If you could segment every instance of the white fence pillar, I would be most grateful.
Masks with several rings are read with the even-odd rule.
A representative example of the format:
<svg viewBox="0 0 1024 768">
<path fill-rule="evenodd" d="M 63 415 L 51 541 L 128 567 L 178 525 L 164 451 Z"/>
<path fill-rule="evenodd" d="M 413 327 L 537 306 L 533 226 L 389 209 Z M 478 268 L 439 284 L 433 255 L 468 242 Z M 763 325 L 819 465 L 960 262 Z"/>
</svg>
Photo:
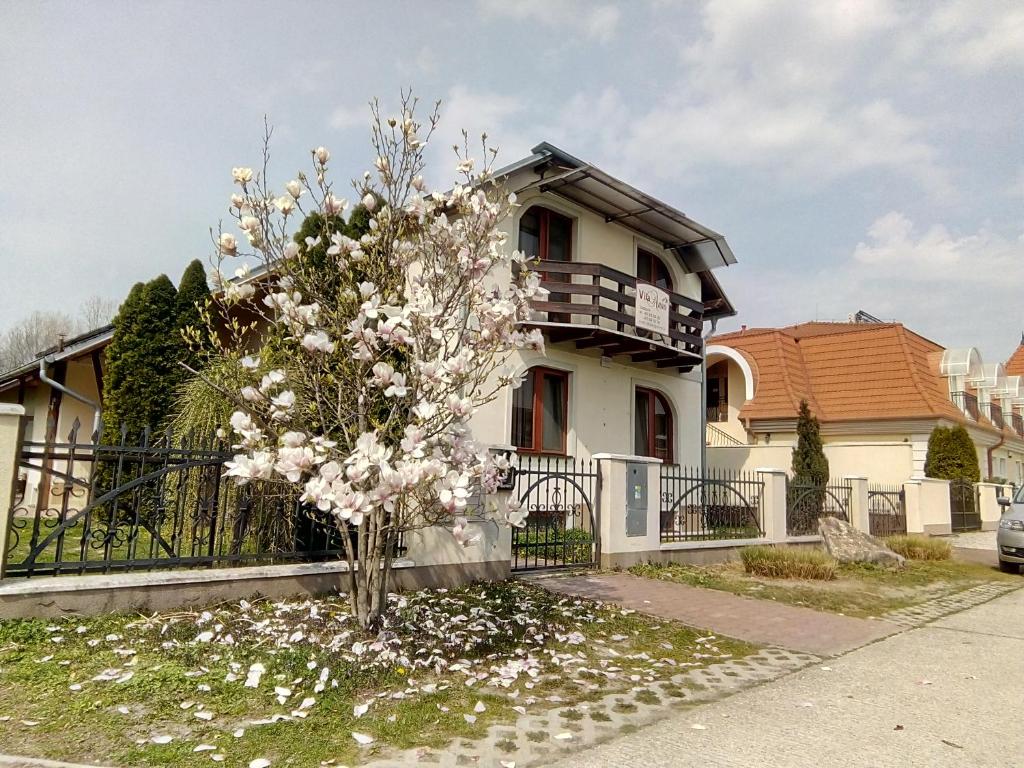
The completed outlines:
<svg viewBox="0 0 1024 768">
<path fill-rule="evenodd" d="M 6 567 L 8 533 L 11 524 L 17 474 L 21 423 L 24 410 L 23 406 L 10 404 L 0 404 L 0 579 L 4 575 Z"/>
<path fill-rule="evenodd" d="M 974 486 L 978 503 L 982 530 L 995 530 L 998 526 L 1003 510 L 998 503 L 998 497 L 1010 495 L 1001 484 L 987 483 L 979 483 Z"/>
<path fill-rule="evenodd" d="M 903 484 L 905 504 L 906 524 L 908 534 L 919 534 L 924 533 L 923 521 L 921 511 L 921 492 L 922 484 L 921 480 L 909 480 Z"/>
<path fill-rule="evenodd" d="M 851 488 L 851 493 L 848 513 L 849 521 L 854 528 L 865 533 L 870 533 L 870 522 L 868 496 L 868 478 L 863 476 L 846 476 L 842 478 Z"/>
<path fill-rule="evenodd" d="M 659 551 L 661 542 L 660 501 L 660 459 L 622 454 L 599 453 L 592 457 L 598 464 L 600 475 L 599 527 L 600 531 L 600 564 L 602 568 L 625 567 L 647 560 L 651 553 Z"/>
<path fill-rule="evenodd" d="M 784 542 L 787 537 L 787 509 L 786 486 L 786 473 L 783 469 L 769 468 L 759 468 L 754 470 L 763 484 L 762 511 L 764 518 L 763 522 L 765 539 L 769 542 Z"/>
</svg>

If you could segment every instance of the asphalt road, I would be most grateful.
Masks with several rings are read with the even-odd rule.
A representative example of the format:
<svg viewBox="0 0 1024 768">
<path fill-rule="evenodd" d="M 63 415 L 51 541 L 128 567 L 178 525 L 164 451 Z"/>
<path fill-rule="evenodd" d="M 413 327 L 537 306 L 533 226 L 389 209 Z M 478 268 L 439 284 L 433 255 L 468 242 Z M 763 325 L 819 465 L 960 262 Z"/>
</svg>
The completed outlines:
<svg viewBox="0 0 1024 768">
<path fill-rule="evenodd" d="M 556 764 L 562 768 L 618 768 L 622 766 L 699 767 L 827 768 L 832 766 L 957 768 L 1020 767 L 1024 761 L 1024 589 L 920 628 L 880 641 L 856 651 L 722 701 L 689 710 L 587 752 L 575 754 Z"/>
</svg>

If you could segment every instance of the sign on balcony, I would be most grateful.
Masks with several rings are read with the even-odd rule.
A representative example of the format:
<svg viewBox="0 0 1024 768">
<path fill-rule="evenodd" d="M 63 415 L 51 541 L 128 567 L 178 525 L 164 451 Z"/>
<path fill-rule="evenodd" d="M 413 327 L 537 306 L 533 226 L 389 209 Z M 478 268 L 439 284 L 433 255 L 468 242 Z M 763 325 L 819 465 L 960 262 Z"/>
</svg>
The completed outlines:
<svg viewBox="0 0 1024 768">
<path fill-rule="evenodd" d="M 669 313 L 670 301 L 669 294 L 665 291 L 652 285 L 637 282 L 635 300 L 635 323 L 638 328 L 644 329 L 667 335 L 669 330 Z"/>
</svg>

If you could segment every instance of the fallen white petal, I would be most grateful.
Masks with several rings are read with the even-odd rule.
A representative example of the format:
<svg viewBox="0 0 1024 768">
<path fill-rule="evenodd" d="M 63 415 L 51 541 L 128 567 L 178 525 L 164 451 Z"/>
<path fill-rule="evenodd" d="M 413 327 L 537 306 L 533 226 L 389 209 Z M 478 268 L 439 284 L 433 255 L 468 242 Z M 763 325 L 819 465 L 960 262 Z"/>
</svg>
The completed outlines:
<svg viewBox="0 0 1024 768">
<path fill-rule="evenodd" d="M 475 704 L 474 711 L 477 713 L 482 713 L 486 711 L 486 707 L 482 701 L 477 701 L 476 706 Z"/>
<path fill-rule="evenodd" d="M 271 764 L 270 760 L 263 758 L 258 758 L 253 760 L 248 764 L 248 768 L 268 768 Z"/>
<path fill-rule="evenodd" d="M 368 711 L 370 705 L 365 703 L 363 704 L 358 704 L 353 707 L 353 713 L 354 717 L 359 718 Z"/>
<path fill-rule="evenodd" d="M 697 730 L 706 730 L 708 726 L 701 724 L 695 723 L 691 725 L 691 728 Z"/>
<path fill-rule="evenodd" d="M 195 753 L 210 751 L 214 751 L 218 748 L 214 745 L 206 744 L 198 744 L 193 750 L 194 754 Z"/>
<path fill-rule="evenodd" d="M 376 740 L 371 736 L 365 734 L 357 732 L 351 732 L 352 737 L 361 745 L 368 745 L 374 742 Z"/>
<path fill-rule="evenodd" d="M 570 732 L 563 732 L 554 736 L 555 740 L 571 740 L 573 737 Z"/>
<path fill-rule="evenodd" d="M 172 737 L 169 735 L 159 735 L 151 737 L 151 742 L 155 744 L 166 744 L 172 742 Z"/>
</svg>

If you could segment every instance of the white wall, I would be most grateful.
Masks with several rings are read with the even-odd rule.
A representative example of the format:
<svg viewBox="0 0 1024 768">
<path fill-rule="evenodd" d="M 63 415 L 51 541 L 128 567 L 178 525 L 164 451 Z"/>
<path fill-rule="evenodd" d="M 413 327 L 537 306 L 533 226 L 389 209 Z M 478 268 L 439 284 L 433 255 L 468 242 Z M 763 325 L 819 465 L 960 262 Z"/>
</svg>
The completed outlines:
<svg viewBox="0 0 1024 768">
<path fill-rule="evenodd" d="M 876 443 L 828 443 L 824 445 L 825 454 L 829 461 L 830 477 L 837 478 L 848 476 L 863 476 L 873 483 L 902 483 L 911 477 L 913 470 L 913 448 L 911 444 L 900 442 L 880 442 Z M 707 449 L 709 467 L 734 471 L 741 470 L 747 472 L 766 467 L 782 469 L 788 473 L 791 466 L 793 443 L 778 443 L 774 441 L 770 444 L 718 447 L 711 447 Z"/>
</svg>

